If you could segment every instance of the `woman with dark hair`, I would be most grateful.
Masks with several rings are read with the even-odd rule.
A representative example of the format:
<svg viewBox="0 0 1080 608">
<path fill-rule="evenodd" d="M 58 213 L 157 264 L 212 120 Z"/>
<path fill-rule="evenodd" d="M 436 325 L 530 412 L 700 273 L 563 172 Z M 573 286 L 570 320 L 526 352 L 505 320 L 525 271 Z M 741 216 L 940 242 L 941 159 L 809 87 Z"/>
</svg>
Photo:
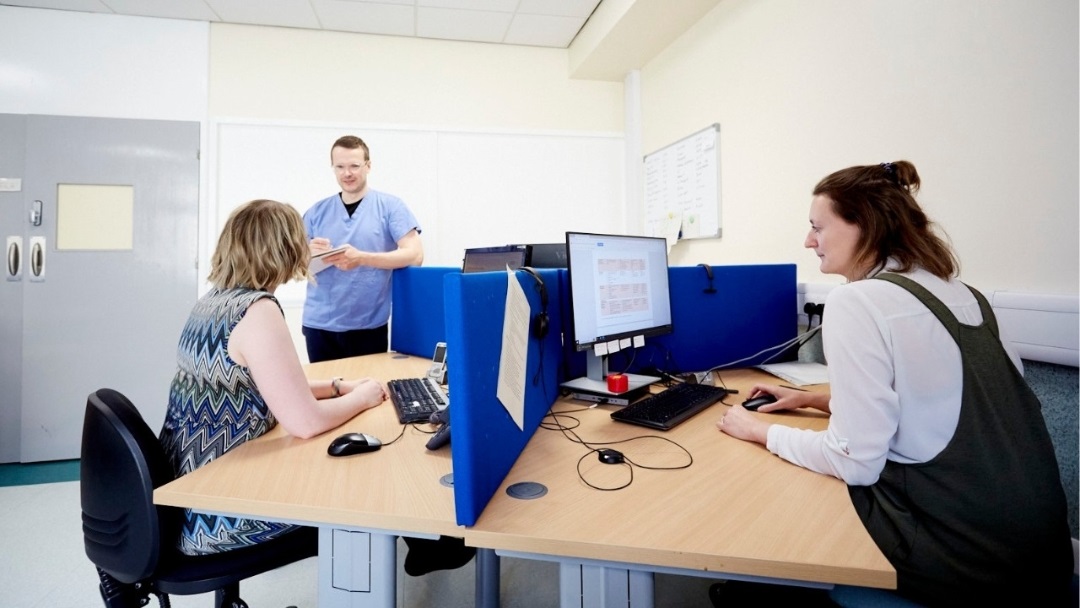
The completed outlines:
<svg viewBox="0 0 1080 608">
<path fill-rule="evenodd" d="M 831 394 L 797 391 L 773 385 L 756 385 L 750 395 L 772 394 L 778 401 L 760 408 L 761 413 L 808 407 L 830 413 L 828 429 L 817 432 L 770 424 L 736 404 L 717 424 L 720 431 L 740 439 L 757 442 L 787 461 L 847 482 L 852 502 L 872 538 L 897 570 L 899 595 L 927 604 L 1003 604 L 1034 590 L 1058 604 L 1069 600 L 1073 561 L 1063 488 L 1039 402 L 1023 380 L 1021 360 L 1000 336 L 992 310 L 980 293 L 957 280 L 958 260 L 915 200 L 921 179 L 910 161 L 847 168 L 827 176 L 815 187 L 810 208 L 810 231 L 804 244 L 819 256 L 821 272 L 844 276 L 848 282 L 832 290 L 825 301 L 829 319 L 823 326 L 823 348 L 828 364 Z"/>
</svg>

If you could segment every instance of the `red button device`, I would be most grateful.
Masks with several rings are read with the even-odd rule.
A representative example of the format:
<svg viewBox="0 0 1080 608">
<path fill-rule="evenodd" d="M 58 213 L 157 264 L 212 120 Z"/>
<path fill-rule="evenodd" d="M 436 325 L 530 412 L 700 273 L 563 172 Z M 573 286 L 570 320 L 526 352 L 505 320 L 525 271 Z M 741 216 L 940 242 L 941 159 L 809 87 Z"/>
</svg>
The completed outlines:
<svg viewBox="0 0 1080 608">
<path fill-rule="evenodd" d="M 607 382 L 608 390 L 613 393 L 620 393 L 628 391 L 628 377 L 623 374 L 611 374 L 607 376 Z"/>
</svg>

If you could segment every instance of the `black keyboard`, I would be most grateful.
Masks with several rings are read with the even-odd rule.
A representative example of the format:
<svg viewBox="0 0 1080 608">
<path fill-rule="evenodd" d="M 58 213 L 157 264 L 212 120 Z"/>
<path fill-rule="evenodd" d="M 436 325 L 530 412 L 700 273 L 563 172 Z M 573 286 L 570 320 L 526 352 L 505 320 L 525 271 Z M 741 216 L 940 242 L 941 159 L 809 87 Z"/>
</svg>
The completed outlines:
<svg viewBox="0 0 1080 608">
<path fill-rule="evenodd" d="M 705 409 L 723 398 L 729 391 L 723 388 L 710 385 L 681 383 L 673 386 L 659 393 L 646 397 L 612 413 L 611 418 L 617 421 L 636 424 L 662 430 L 670 429 Z"/>
<path fill-rule="evenodd" d="M 391 400 L 397 412 L 399 420 L 402 424 L 418 422 L 427 422 L 431 414 L 445 408 L 449 403 L 445 394 L 435 381 L 430 378 L 410 378 L 389 380 L 387 384 Z"/>
</svg>

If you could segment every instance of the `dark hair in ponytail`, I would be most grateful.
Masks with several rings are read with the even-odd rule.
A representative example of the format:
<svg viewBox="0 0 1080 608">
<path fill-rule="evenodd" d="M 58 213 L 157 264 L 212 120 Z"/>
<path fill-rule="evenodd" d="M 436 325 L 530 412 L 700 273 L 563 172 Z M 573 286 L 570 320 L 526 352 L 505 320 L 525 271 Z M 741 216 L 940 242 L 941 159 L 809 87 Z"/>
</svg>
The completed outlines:
<svg viewBox="0 0 1080 608">
<path fill-rule="evenodd" d="M 860 227 L 860 237 L 855 254 L 859 265 L 874 269 L 883 268 L 889 259 L 895 259 L 897 272 L 907 272 L 919 266 L 945 280 L 959 273 L 959 262 L 946 240 L 934 233 L 935 226 L 928 218 L 914 198 L 920 186 L 920 178 L 913 164 L 903 160 L 874 165 L 856 166 L 834 172 L 820 181 L 814 188 L 813 195 L 823 195 L 831 199 L 834 212 L 845 221 Z"/>
</svg>

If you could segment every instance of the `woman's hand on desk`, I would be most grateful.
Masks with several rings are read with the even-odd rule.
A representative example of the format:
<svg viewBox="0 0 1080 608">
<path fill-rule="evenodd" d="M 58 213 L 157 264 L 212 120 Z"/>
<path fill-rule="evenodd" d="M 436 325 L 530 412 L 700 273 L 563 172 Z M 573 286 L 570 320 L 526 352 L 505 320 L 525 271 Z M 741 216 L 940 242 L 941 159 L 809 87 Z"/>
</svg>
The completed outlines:
<svg viewBox="0 0 1080 608">
<path fill-rule="evenodd" d="M 339 383 L 341 396 L 345 396 L 355 393 L 355 398 L 359 398 L 366 407 L 373 407 L 383 402 L 387 399 L 388 395 L 382 384 L 374 379 L 368 378 L 363 378 L 355 380 L 343 380 Z"/>
<path fill-rule="evenodd" d="M 765 413 L 797 409 L 806 407 L 820 410 L 829 414 L 829 394 L 810 392 L 799 389 L 766 384 L 757 384 L 752 387 L 749 393 L 750 398 L 766 394 L 774 396 L 777 401 L 760 406 L 757 411 Z M 740 405 L 734 405 L 716 424 L 717 428 L 723 432 L 739 439 L 756 442 L 766 446 L 770 424 L 763 421 Z"/>
<path fill-rule="evenodd" d="M 719 430 L 738 439 L 755 442 L 765 445 L 767 441 L 768 429 L 772 425 L 759 419 L 740 405 L 736 404 L 723 416 L 717 421 L 716 425 Z"/>
</svg>

